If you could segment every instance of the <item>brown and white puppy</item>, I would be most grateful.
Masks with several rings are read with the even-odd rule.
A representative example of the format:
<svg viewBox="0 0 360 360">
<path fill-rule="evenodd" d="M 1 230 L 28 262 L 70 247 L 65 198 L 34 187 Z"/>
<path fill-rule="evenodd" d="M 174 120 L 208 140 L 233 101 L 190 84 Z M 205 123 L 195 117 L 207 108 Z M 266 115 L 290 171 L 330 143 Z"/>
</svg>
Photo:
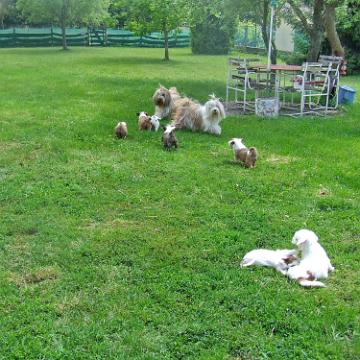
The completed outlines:
<svg viewBox="0 0 360 360">
<path fill-rule="evenodd" d="M 158 116 L 155 115 L 151 116 L 151 118 L 152 130 L 157 132 L 160 126 L 160 120 L 161 120 Z"/>
<path fill-rule="evenodd" d="M 178 148 L 178 142 L 174 132 L 175 128 L 176 130 L 175 126 L 171 125 L 166 125 L 168 126 L 163 126 L 164 132 L 162 138 L 163 145 L 166 150 L 170 151 L 173 147 L 176 149 Z"/>
<path fill-rule="evenodd" d="M 128 135 L 128 131 L 126 122 L 119 122 L 116 126 L 114 130 L 115 134 L 118 138 L 125 139 Z"/>
<path fill-rule="evenodd" d="M 248 148 L 243 144 L 242 139 L 238 138 L 233 138 L 228 142 L 234 152 L 234 157 L 236 162 L 238 162 L 242 163 L 245 167 L 250 168 L 252 168 L 256 166 L 256 162 L 258 155 L 257 149 L 254 147 Z"/>
<path fill-rule="evenodd" d="M 173 124 L 180 129 L 189 129 L 193 131 L 202 131 L 218 135 L 222 134 L 221 133 L 220 121 L 225 117 L 225 112 L 224 107 L 218 98 L 214 95 L 210 95 L 209 100 L 203 105 L 195 101 L 188 98 L 184 98 L 176 101 L 176 110 L 173 116 Z"/>
<path fill-rule="evenodd" d="M 138 126 L 139 130 L 145 130 L 145 131 L 153 129 L 152 128 L 151 117 L 149 116 L 147 112 L 139 112 L 137 113 L 138 119 Z"/>
<path fill-rule="evenodd" d="M 153 96 L 153 101 L 155 105 L 155 114 L 159 119 L 169 118 L 173 112 L 175 108 L 175 102 L 181 98 L 181 97 L 176 88 L 172 87 L 169 89 L 161 85 L 155 92 Z"/>
</svg>

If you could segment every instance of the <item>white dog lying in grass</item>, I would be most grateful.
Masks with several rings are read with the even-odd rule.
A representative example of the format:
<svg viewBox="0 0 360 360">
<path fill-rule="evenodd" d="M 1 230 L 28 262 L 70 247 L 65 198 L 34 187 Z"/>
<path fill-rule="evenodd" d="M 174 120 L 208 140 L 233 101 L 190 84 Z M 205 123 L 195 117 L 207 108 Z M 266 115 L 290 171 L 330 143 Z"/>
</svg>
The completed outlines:
<svg viewBox="0 0 360 360">
<path fill-rule="evenodd" d="M 241 266 L 246 267 L 254 265 L 261 266 L 273 267 L 284 275 L 286 275 L 289 267 L 293 262 L 297 260 L 297 250 L 286 250 L 288 249 L 279 250 L 255 249 L 249 252 L 245 255 L 242 261 Z"/>
<path fill-rule="evenodd" d="M 326 287 L 323 283 L 316 280 L 321 279 L 325 279 L 328 277 L 328 273 L 335 270 L 333 266 L 331 265 L 330 260 L 322 246 L 318 242 L 318 236 L 312 231 L 303 229 L 296 232 L 293 237 L 292 242 L 293 244 L 298 246 L 302 253 L 302 257 L 299 264 L 289 268 L 287 275 L 290 279 L 298 281 L 301 286 L 308 287 Z"/>
</svg>

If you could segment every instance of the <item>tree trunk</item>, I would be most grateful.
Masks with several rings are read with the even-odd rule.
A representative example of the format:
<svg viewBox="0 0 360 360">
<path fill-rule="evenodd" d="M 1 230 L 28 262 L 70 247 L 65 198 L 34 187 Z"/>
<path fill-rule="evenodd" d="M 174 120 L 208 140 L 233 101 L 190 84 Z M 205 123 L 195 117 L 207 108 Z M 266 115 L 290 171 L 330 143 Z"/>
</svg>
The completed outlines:
<svg viewBox="0 0 360 360">
<path fill-rule="evenodd" d="M 169 41 L 168 36 L 169 35 L 166 26 L 164 26 L 164 46 L 165 52 L 164 57 L 164 61 L 168 61 L 170 60 L 169 57 L 169 43 L 168 45 Z"/>
<path fill-rule="evenodd" d="M 264 44 L 266 49 L 268 50 L 268 36 L 267 29 L 268 17 L 269 9 L 268 2 L 269 1 L 265 0 L 263 2 L 263 13 L 262 11 L 263 16 L 261 22 L 261 31 Z"/>
<path fill-rule="evenodd" d="M 345 56 L 345 52 L 337 32 L 336 25 L 336 6 L 334 5 L 328 5 L 325 7 L 324 16 L 324 24 L 328 41 L 329 41 L 332 51 L 332 55 L 344 57 Z"/>
<path fill-rule="evenodd" d="M 322 15 L 324 8 L 324 0 L 314 0 L 313 12 L 312 19 L 312 24 L 309 23 L 300 6 L 296 2 L 292 0 L 288 0 L 288 2 L 292 8 L 293 11 L 300 21 L 303 29 L 305 33 L 309 35 L 310 39 L 310 45 L 309 50 L 307 56 L 307 61 L 317 61 L 321 50 L 321 45 L 323 38 L 323 20 Z"/>
<path fill-rule="evenodd" d="M 66 27 L 64 23 L 61 25 L 62 35 L 62 46 L 63 50 L 68 50 L 67 44 L 66 33 Z"/>
<path fill-rule="evenodd" d="M 68 50 L 67 44 L 66 33 L 66 22 L 68 11 L 68 2 L 69 1 L 65 0 L 63 2 L 62 10 L 61 8 L 61 14 L 60 21 L 62 33 L 62 44 L 63 50 Z"/>
<path fill-rule="evenodd" d="M 308 61 L 316 62 L 318 59 L 321 50 L 321 46 L 323 38 L 322 14 L 324 6 L 324 0 L 315 0 L 312 21 L 313 24 L 310 33 L 310 46 L 307 57 Z"/>
</svg>

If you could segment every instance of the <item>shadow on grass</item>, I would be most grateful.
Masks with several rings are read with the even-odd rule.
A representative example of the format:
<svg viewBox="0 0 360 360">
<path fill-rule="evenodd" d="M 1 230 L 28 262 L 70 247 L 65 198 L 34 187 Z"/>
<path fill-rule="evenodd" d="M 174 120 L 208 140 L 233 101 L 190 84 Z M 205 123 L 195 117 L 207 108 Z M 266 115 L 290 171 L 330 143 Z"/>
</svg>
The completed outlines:
<svg viewBox="0 0 360 360">
<path fill-rule="evenodd" d="M 168 87 L 176 86 L 181 95 L 190 97 L 202 103 L 206 101 L 210 94 L 214 93 L 222 99 L 225 92 L 224 82 L 213 80 L 204 81 L 184 80 L 178 80 L 171 83 L 165 79 L 162 78 L 146 79 L 146 85 L 142 79 L 126 79 L 122 77 L 120 72 L 119 76 L 111 77 L 108 76 L 96 77 L 96 82 L 100 87 L 112 89 L 116 88 L 129 89 L 131 92 L 130 96 L 135 96 L 138 98 L 148 97 L 152 103 L 151 99 L 155 90 L 159 87 L 159 84 Z M 146 93 L 142 93 L 142 91 L 146 91 Z M 136 92 L 135 89 L 139 89 Z M 148 90 L 150 87 L 151 91 Z"/>
<path fill-rule="evenodd" d="M 26 47 L 22 48 L 6 48 L 0 49 L 9 52 L 16 52 L 16 56 L 29 56 L 30 54 L 33 56 L 57 56 L 60 54 L 71 54 L 73 49 L 74 48 L 70 48 L 66 51 L 65 51 L 60 47 L 35 48 L 31 47 Z"/>
<path fill-rule="evenodd" d="M 139 54 L 139 56 L 125 56 L 119 52 L 119 56 L 105 57 L 93 56 L 89 56 L 84 59 L 83 63 L 89 65 L 95 65 L 93 64 L 102 65 L 125 65 L 138 66 L 136 65 L 142 66 L 147 65 L 164 67 L 162 66 L 168 66 L 179 65 L 185 63 L 185 61 L 179 61 L 170 58 L 170 61 L 165 61 L 162 56 L 148 56 L 144 57 Z"/>
</svg>

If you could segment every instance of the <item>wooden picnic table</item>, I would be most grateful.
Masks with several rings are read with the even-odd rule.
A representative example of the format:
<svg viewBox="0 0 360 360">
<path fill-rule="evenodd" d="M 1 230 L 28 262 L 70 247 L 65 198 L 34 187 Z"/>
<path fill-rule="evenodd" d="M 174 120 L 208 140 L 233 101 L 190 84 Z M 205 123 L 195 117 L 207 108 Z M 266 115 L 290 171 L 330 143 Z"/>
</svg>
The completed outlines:
<svg viewBox="0 0 360 360">
<path fill-rule="evenodd" d="M 280 71 L 280 72 L 284 71 L 295 72 L 303 70 L 301 65 L 290 65 L 282 64 L 278 64 L 276 65 L 271 65 L 270 68 L 271 71 Z M 253 64 L 248 68 L 250 68 L 254 70 L 267 70 L 268 66 L 267 64 Z"/>
<path fill-rule="evenodd" d="M 292 65 L 282 64 L 270 65 L 270 71 L 268 71 L 268 64 L 251 64 L 248 69 L 254 71 L 257 75 L 257 81 L 258 87 L 256 90 L 256 97 L 259 97 L 259 88 L 261 88 L 259 84 L 263 83 L 263 87 L 269 89 L 273 88 L 275 92 L 275 97 L 280 98 L 280 87 L 281 79 L 283 78 L 285 83 L 285 74 L 288 73 L 294 74 L 290 76 L 294 76 L 297 73 L 301 72 L 303 70 L 303 66 L 299 65 Z M 260 80 L 260 74 L 267 74 L 267 78 L 261 81 Z M 271 73 L 275 75 L 274 81 L 270 81 Z"/>
</svg>

